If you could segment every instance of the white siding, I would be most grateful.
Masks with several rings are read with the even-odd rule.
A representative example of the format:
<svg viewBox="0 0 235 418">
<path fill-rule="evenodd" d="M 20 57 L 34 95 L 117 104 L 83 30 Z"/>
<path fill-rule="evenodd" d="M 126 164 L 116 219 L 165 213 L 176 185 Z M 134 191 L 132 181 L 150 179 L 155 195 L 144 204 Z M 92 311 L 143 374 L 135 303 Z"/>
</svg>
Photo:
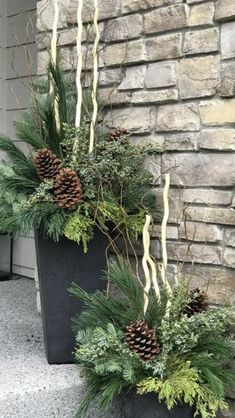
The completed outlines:
<svg viewBox="0 0 235 418">
<path fill-rule="evenodd" d="M 17 140 L 14 132 L 13 121 L 22 109 L 27 109 L 30 104 L 30 92 L 29 88 L 31 79 L 36 73 L 36 49 L 35 42 L 36 0 L 0 0 L 0 131 L 5 133 L 10 136 L 13 140 Z M 14 264 L 13 273 L 25 275 L 29 277 L 33 277 L 36 264 L 34 242 L 33 237 L 20 237 L 14 240 L 14 255 L 13 262 Z M 19 146 L 22 147 L 22 142 L 19 141 Z M 0 239 L 0 252 L 1 250 L 1 237 Z"/>
</svg>

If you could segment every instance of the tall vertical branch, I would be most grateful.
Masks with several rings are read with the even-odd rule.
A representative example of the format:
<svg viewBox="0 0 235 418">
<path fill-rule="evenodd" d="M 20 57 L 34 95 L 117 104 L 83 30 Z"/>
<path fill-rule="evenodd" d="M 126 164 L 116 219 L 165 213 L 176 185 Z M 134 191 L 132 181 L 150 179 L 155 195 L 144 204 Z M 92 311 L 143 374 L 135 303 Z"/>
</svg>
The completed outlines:
<svg viewBox="0 0 235 418">
<path fill-rule="evenodd" d="M 146 313 L 148 308 L 149 302 L 149 294 L 151 287 L 151 278 L 150 271 L 148 265 L 149 250 L 150 246 L 149 232 L 150 218 L 147 214 L 146 217 L 146 221 L 143 230 L 143 240 L 144 254 L 142 260 L 142 265 L 145 277 L 144 298 L 144 316 Z"/>
<path fill-rule="evenodd" d="M 78 58 L 77 65 L 76 79 L 77 93 L 77 97 L 76 114 L 75 125 L 76 127 L 80 127 L 81 120 L 82 98 L 82 93 L 83 95 L 82 88 L 81 78 L 82 68 L 83 59 L 82 56 L 82 39 L 83 23 L 82 18 L 83 0 L 79 0 L 77 12 L 77 22 L 78 26 L 77 37 L 77 60 Z"/>
<path fill-rule="evenodd" d="M 98 49 L 100 36 L 99 32 L 98 23 L 99 11 L 98 4 L 98 0 L 94 0 L 94 19 L 95 39 L 93 47 L 93 81 L 92 96 L 93 112 L 90 129 L 90 136 L 89 153 L 92 153 L 94 148 L 95 134 L 95 128 L 97 119 L 98 111 L 97 95 L 98 79 L 99 75 L 98 68 Z"/>
<path fill-rule="evenodd" d="M 55 67 L 56 66 L 57 60 L 57 50 L 58 34 L 58 30 L 59 10 L 59 5 L 58 0 L 53 0 L 54 2 L 54 12 L 53 29 L 51 43 L 51 55 L 52 63 Z M 53 84 L 51 82 L 50 87 L 50 91 L 55 93 L 54 94 L 55 99 L 54 106 L 55 114 L 57 132 L 58 131 L 60 130 L 60 125 L 59 106 L 57 94 L 54 90 Z"/>
</svg>

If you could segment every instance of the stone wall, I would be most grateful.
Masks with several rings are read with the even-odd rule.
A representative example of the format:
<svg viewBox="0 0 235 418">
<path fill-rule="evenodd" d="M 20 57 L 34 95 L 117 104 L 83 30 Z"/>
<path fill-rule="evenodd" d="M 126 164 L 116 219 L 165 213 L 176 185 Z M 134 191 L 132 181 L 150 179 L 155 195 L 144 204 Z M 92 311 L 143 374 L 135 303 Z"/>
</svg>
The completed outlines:
<svg viewBox="0 0 235 418">
<path fill-rule="evenodd" d="M 151 143 L 163 150 L 160 156 L 148 158 L 149 168 L 153 173 L 157 184 L 156 195 L 159 200 L 165 172 L 171 172 L 171 190 L 170 195 L 171 211 L 168 238 L 169 259 L 173 269 L 180 262 L 186 262 L 186 271 L 190 269 L 190 261 L 195 263 L 195 281 L 212 282 L 212 299 L 216 301 L 223 296 L 230 296 L 235 302 L 235 200 L 234 196 L 235 178 L 235 0 L 202 1 L 195 0 L 100 0 L 100 94 L 108 104 L 105 119 L 108 126 L 125 126 L 132 132 L 132 142 L 139 144 Z M 76 67 L 76 18 L 77 0 L 62 0 L 59 27 L 60 32 L 59 41 L 65 69 L 70 70 Z M 46 66 L 53 16 L 53 2 L 42 0 L 38 3 L 38 74 L 44 74 Z M 85 23 L 84 32 L 84 54 L 87 70 L 91 68 L 91 44 L 86 51 L 86 43 L 93 40 L 93 33 L 89 23 L 92 19 L 92 0 L 85 2 L 83 18 Z M 89 70 L 85 80 L 89 84 Z M 159 251 L 155 243 L 154 248 Z"/>
</svg>

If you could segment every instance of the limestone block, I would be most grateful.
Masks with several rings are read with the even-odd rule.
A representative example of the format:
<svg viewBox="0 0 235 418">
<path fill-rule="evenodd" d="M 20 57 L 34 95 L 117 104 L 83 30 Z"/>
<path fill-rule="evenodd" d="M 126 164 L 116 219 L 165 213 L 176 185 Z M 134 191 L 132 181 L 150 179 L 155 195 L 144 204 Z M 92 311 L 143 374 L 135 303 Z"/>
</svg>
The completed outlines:
<svg viewBox="0 0 235 418">
<path fill-rule="evenodd" d="M 176 85 L 177 81 L 177 63 L 174 61 L 167 61 L 163 62 L 158 62 L 150 64 L 149 65 L 146 72 L 145 77 L 145 86 L 148 88 L 156 88 L 167 87 Z"/>
<path fill-rule="evenodd" d="M 230 268 L 234 268 L 235 270 L 235 248 L 230 247 L 226 247 L 224 253 L 224 265 L 225 265 Z"/>
<path fill-rule="evenodd" d="M 160 183 L 161 175 L 161 160 L 160 156 L 156 155 L 152 155 L 145 158 L 145 166 L 152 175 L 154 180 L 155 185 Z"/>
<path fill-rule="evenodd" d="M 225 231 L 225 245 L 228 246 L 235 247 L 235 228 L 227 228 Z"/>
<path fill-rule="evenodd" d="M 141 14 L 136 14 L 109 20 L 107 24 L 105 37 L 107 42 L 123 40 L 127 40 L 138 37 L 140 36 L 143 30 L 143 18 Z"/>
<path fill-rule="evenodd" d="M 146 60 L 145 46 L 143 40 L 135 40 L 137 41 L 132 41 L 128 44 L 124 43 L 113 44 L 106 47 L 104 52 L 106 65 L 109 66 L 120 65 L 126 63 L 131 63 L 142 62 Z"/>
<path fill-rule="evenodd" d="M 99 20 L 107 19 L 118 16 L 121 10 L 121 0 L 98 0 L 99 14 Z M 65 0 L 70 3 L 67 8 L 66 19 L 68 23 L 73 24 L 77 23 L 77 14 L 78 0 Z M 94 0 L 87 0 L 84 2 L 83 13 L 83 22 L 88 22 L 93 21 L 94 11 Z"/>
<path fill-rule="evenodd" d="M 202 130 L 199 137 L 199 148 L 203 149 L 216 150 L 228 151 L 229 150 L 235 150 L 235 129 L 216 129 L 211 130 Z"/>
<path fill-rule="evenodd" d="M 54 18 L 54 4 L 52 0 L 42 0 L 37 2 L 37 27 L 38 31 L 45 31 L 52 30 Z M 67 26 L 66 12 L 69 5 L 69 0 L 59 0 L 59 9 L 60 11 L 58 23 L 58 28 L 62 28 Z"/>
<path fill-rule="evenodd" d="M 144 88 L 144 81 L 145 77 L 146 67 L 145 65 L 140 65 L 138 66 L 129 67 L 126 69 L 126 73 L 124 78 L 122 82 L 117 89 L 122 90 L 128 90 Z"/>
<path fill-rule="evenodd" d="M 229 300 L 231 303 L 235 303 L 235 291 L 234 273 L 231 269 L 212 267 L 200 266 L 196 265 L 190 266 L 184 265 L 183 268 L 182 275 L 185 279 L 190 278 L 190 287 L 193 288 L 200 286 L 200 287 L 205 289 L 208 293 L 209 298 L 210 302 L 215 304 L 222 303 Z M 233 418 L 233 415 L 230 417 Z"/>
<path fill-rule="evenodd" d="M 194 154 L 196 153 L 186 154 L 183 153 L 179 154 L 166 154 L 162 156 L 163 166 L 163 172 L 171 171 L 171 184 L 179 186 L 210 186 L 225 187 L 234 185 L 235 172 L 234 155 L 230 153 L 214 153 L 213 155 L 209 153 L 203 154 L 204 153 Z"/>
<path fill-rule="evenodd" d="M 221 83 L 218 89 L 220 96 L 227 97 L 233 97 L 235 94 L 235 64 L 233 63 L 224 63 L 222 66 L 221 79 Z"/>
<path fill-rule="evenodd" d="M 157 7 L 164 6 L 172 4 L 181 3 L 184 1 L 182 0 L 123 0 L 122 3 L 122 12 L 124 13 L 128 13 L 134 11 L 145 10 Z"/>
<path fill-rule="evenodd" d="M 178 188 L 176 189 L 175 190 L 172 186 L 169 191 L 169 208 L 170 210 L 168 223 L 179 224 L 182 222 L 183 218 L 183 214 L 184 204 L 182 198 L 182 190 Z M 154 192 L 156 196 L 156 203 L 157 207 L 161 208 L 163 204 L 163 190 L 159 188 L 154 191 Z"/>
<path fill-rule="evenodd" d="M 129 104 L 131 100 L 131 93 L 129 92 L 120 92 L 114 87 L 104 87 L 106 88 L 99 89 L 99 96 L 102 100 L 102 102 L 104 106 L 108 106 L 113 105 L 113 106 L 118 105 Z"/>
<path fill-rule="evenodd" d="M 174 29 L 182 28 L 188 25 L 188 5 L 179 4 L 179 5 L 170 6 L 163 8 L 157 9 L 148 13 L 144 14 L 144 31 L 148 34 L 168 31 Z"/>
<path fill-rule="evenodd" d="M 230 22 L 223 24 L 221 30 L 221 54 L 223 59 L 227 59 L 235 57 L 235 22 Z"/>
<path fill-rule="evenodd" d="M 102 86 L 106 86 L 118 84 L 122 81 L 123 78 L 122 71 L 120 68 L 115 68 L 113 69 L 101 69 L 99 76 L 99 85 Z"/>
<path fill-rule="evenodd" d="M 234 0 L 218 0 L 216 3 L 216 8 L 215 19 L 220 21 L 233 20 L 235 17 L 235 4 Z"/>
<path fill-rule="evenodd" d="M 205 0 L 186 0 L 187 5 L 188 4 L 200 3 Z"/>
<path fill-rule="evenodd" d="M 126 128 L 132 132 L 141 133 L 148 133 L 151 129 L 151 123 L 152 125 L 151 117 L 152 109 L 148 107 L 143 107 L 131 108 L 127 108 L 117 109 L 108 111 L 106 115 L 104 120 L 108 127 L 112 128 L 113 127 L 121 127 Z"/>
<path fill-rule="evenodd" d="M 186 55 L 193 54 L 203 53 L 214 52 L 218 51 L 219 35 L 219 30 L 216 28 L 212 28 L 214 29 L 209 29 L 197 31 L 187 32 L 185 35 L 185 39 L 184 43 L 183 50 Z"/>
<path fill-rule="evenodd" d="M 188 221 L 189 222 L 182 222 L 180 225 L 179 233 L 179 237 L 182 239 L 186 239 L 190 241 L 207 242 L 218 242 L 222 241 L 223 235 L 223 229 L 215 225 L 208 224 Z"/>
<path fill-rule="evenodd" d="M 147 38 L 145 41 L 147 60 L 152 61 L 156 61 L 160 60 L 176 58 L 182 56 L 182 33 L 175 33 L 173 34 L 158 36 L 151 38 Z"/>
<path fill-rule="evenodd" d="M 185 132 L 187 133 L 176 133 L 178 134 L 167 133 L 163 135 L 158 135 L 158 140 L 161 145 L 163 151 L 181 151 L 196 150 L 197 148 L 197 143 L 198 133 L 194 132 L 193 133 L 189 132 Z"/>
<path fill-rule="evenodd" d="M 216 91 L 219 81 L 219 76 L 220 74 L 219 67 L 220 60 L 219 56 L 206 56 L 204 57 L 198 57 L 182 59 L 179 64 L 179 85 L 180 97 L 184 99 L 191 98 L 201 97 L 214 95 Z"/>
<path fill-rule="evenodd" d="M 174 102 L 178 101 L 179 96 L 178 94 L 178 90 L 174 89 L 163 89 L 165 90 L 161 90 L 153 91 L 154 90 L 148 91 L 143 91 L 133 92 L 131 102 L 134 103 L 138 104 L 143 103 L 161 103 Z"/>
<path fill-rule="evenodd" d="M 208 264 L 208 263 L 216 265 L 220 265 L 222 257 L 222 249 L 213 245 L 199 244 L 194 244 L 190 245 L 190 250 L 188 244 L 186 243 L 172 242 L 168 242 L 167 246 L 168 250 L 168 256 L 169 260 L 173 260 L 181 262 L 191 262 L 203 264 Z"/>
<path fill-rule="evenodd" d="M 189 207 L 186 211 L 187 219 L 194 221 L 204 222 L 209 223 L 213 223 L 223 225 L 234 225 L 235 223 L 235 210 L 233 209 L 223 208 L 193 207 Z"/>
<path fill-rule="evenodd" d="M 199 131 L 200 127 L 200 121 L 198 111 L 196 104 L 192 103 L 188 103 L 186 104 L 178 104 L 172 105 L 160 106 L 158 110 L 156 126 L 156 131 L 162 132 L 179 131 Z"/>
<path fill-rule="evenodd" d="M 232 124 L 234 123 L 235 107 L 235 99 L 226 100 L 222 100 L 214 99 L 216 100 L 205 101 L 201 101 L 199 105 L 199 110 L 202 122 L 204 125 L 219 126 L 219 125 Z"/>
<path fill-rule="evenodd" d="M 58 33 L 58 44 L 62 46 L 69 45 L 76 45 L 77 39 L 77 28 L 75 27 L 70 27 Z M 93 26 L 89 24 L 83 26 L 82 38 L 82 42 L 93 42 L 95 37 L 95 34 Z M 104 41 L 104 22 L 100 22 L 98 26 L 99 27 L 100 39 Z"/>
<path fill-rule="evenodd" d="M 168 224 L 166 233 L 167 239 L 174 240 L 178 240 L 179 236 L 179 230 L 178 226 L 169 225 Z M 161 226 L 156 225 L 155 224 L 153 234 L 152 232 L 151 236 L 159 238 L 161 237 L 161 233 L 162 231 Z"/>
<path fill-rule="evenodd" d="M 210 2 L 212 3 L 198 4 L 195 5 L 190 8 L 189 26 L 190 26 L 214 25 L 214 14 L 215 10 L 214 9 L 214 3 Z"/>
<path fill-rule="evenodd" d="M 183 201 L 187 203 L 199 204 L 210 205 L 229 205 L 231 204 L 232 194 L 230 191 L 216 190 L 208 189 L 210 190 L 200 189 L 185 189 L 183 193 Z"/>
</svg>

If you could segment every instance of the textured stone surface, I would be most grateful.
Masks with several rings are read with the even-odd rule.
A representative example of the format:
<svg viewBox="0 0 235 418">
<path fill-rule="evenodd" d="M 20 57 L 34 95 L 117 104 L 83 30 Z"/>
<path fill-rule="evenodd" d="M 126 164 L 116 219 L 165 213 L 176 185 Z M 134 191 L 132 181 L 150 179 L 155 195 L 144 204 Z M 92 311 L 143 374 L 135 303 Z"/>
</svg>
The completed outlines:
<svg viewBox="0 0 235 418">
<path fill-rule="evenodd" d="M 215 19 L 218 20 L 222 21 L 227 20 L 233 20 L 235 17 L 235 5 L 234 0 L 217 0 L 216 4 L 216 8 Z"/>
<path fill-rule="evenodd" d="M 153 33 L 163 32 L 184 27 L 186 27 L 188 23 L 188 5 L 176 5 L 158 9 L 145 14 L 144 19 L 144 29 L 146 34 Z"/>
<path fill-rule="evenodd" d="M 171 4 L 182 3 L 182 0 L 122 0 L 122 12 L 126 13 L 134 11 L 151 9 L 151 8 L 169 5 Z"/>
<path fill-rule="evenodd" d="M 99 20 L 107 19 L 109 18 L 116 17 L 119 13 L 121 9 L 121 4 L 120 0 L 98 0 L 99 14 Z M 77 23 L 77 14 L 78 0 L 65 0 L 70 4 L 66 9 L 66 18 L 69 24 L 73 24 Z M 93 21 L 94 9 L 94 4 L 93 0 L 87 0 L 84 2 L 83 13 L 83 21 L 86 22 Z"/>
<path fill-rule="evenodd" d="M 225 243 L 228 247 L 229 246 L 235 247 L 235 228 L 227 228 L 225 231 Z"/>
<path fill-rule="evenodd" d="M 187 262 L 192 262 L 196 263 L 205 264 L 209 263 L 211 264 L 218 265 L 221 263 L 222 253 L 222 249 L 219 247 L 203 244 L 192 244 L 189 249 L 189 245 L 186 243 L 172 242 L 168 242 L 167 246 L 168 250 L 168 254 L 169 260 L 173 260 L 177 261 L 181 260 Z"/>
<path fill-rule="evenodd" d="M 101 69 L 99 76 L 99 85 L 102 86 L 106 86 L 113 85 L 121 83 L 122 79 L 123 79 L 122 70 L 119 68 L 116 68 L 112 69 Z"/>
<path fill-rule="evenodd" d="M 190 9 L 189 26 L 198 26 L 209 25 L 213 25 L 214 13 L 214 3 L 210 3 L 200 4 L 192 6 Z"/>
<path fill-rule="evenodd" d="M 185 239 L 192 241 L 205 242 L 218 242 L 222 241 L 223 236 L 223 232 L 221 228 L 215 225 L 206 224 L 202 223 L 194 222 L 182 222 L 180 226 L 179 233 L 179 237 Z"/>
<path fill-rule="evenodd" d="M 235 268 L 235 248 L 229 247 L 227 247 L 224 252 L 224 265 L 225 265 L 230 268 Z"/>
<path fill-rule="evenodd" d="M 146 39 L 145 43 L 146 47 L 146 59 L 152 61 L 157 60 L 155 61 L 166 59 L 176 58 L 182 56 L 182 34 L 178 33 L 173 33 L 175 34 L 164 35 Z"/>
<path fill-rule="evenodd" d="M 40 31 L 45 31 L 52 30 L 54 17 L 54 5 L 52 1 L 44 0 L 42 0 L 37 2 L 37 29 Z M 59 10 L 60 10 L 58 22 L 58 28 L 62 28 L 67 26 L 66 11 L 69 5 L 70 0 L 59 0 Z"/>
<path fill-rule="evenodd" d="M 145 133 L 150 131 L 151 127 L 151 117 L 152 109 L 148 107 L 140 107 L 136 108 L 128 108 L 116 109 L 112 111 L 108 111 L 105 117 L 105 123 L 110 127 L 115 127 L 120 126 L 128 129 L 132 132 Z"/>
<path fill-rule="evenodd" d="M 183 277 L 190 278 L 190 285 L 192 289 L 199 286 L 203 288 L 208 291 L 208 295 L 211 303 L 224 303 L 225 301 L 229 301 L 235 305 L 235 295 L 234 290 L 235 286 L 234 277 L 234 271 L 224 268 L 211 267 L 201 266 L 190 266 L 184 265 L 182 273 Z"/>
<path fill-rule="evenodd" d="M 108 42 L 112 41 L 127 40 L 138 37 L 140 36 L 143 30 L 143 17 L 139 14 L 136 14 L 109 20 L 106 29 L 106 39 Z"/>
<path fill-rule="evenodd" d="M 136 40 L 128 44 L 122 43 L 110 45 L 106 47 L 104 52 L 105 58 L 105 62 L 107 66 L 118 65 L 126 63 L 133 63 L 146 60 L 145 47 L 143 40 Z"/>
<path fill-rule="evenodd" d="M 189 4 L 200 3 L 204 1 L 205 0 L 186 0 L 186 3 Z"/>
<path fill-rule="evenodd" d="M 188 150 L 196 150 L 197 148 L 197 143 L 198 133 L 194 132 L 192 133 L 188 132 L 186 133 L 180 133 L 174 134 L 168 133 L 164 135 L 158 135 L 158 137 L 161 142 L 163 150 L 173 151 L 173 150 L 177 151 Z"/>
<path fill-rule="evenodd" d="M 200 114 L 203 125 L 213 125 L 211 126 L 230 124 L 234 123 L 235 103 L 235 99 L 227 100 L 220 100 L 217 99 L 209 101 L 204 101 L 200 102 L 199 109 Z"/>
<path fill-rule="evenodd" d="M 215 56 L 204 56 L 206 57 L 201 57 L 182 59 L 179 65 L 179 83 L 180 97 L 184 99 L 190 98 L 210 96 L 215 94 L 219 80 L 219 57 Z"/>
<path fill-rule="evenodd" d="M 171 102 L 175 102 L 179 99 L 178 90 L 174 89 L 163 89 L 165 90 L 161 90 L 153 91 L 154 90 L 148 91 L 144 91 L 133 92 L 131 102 L 140 104 L 141 103 L 156 103 Z"/>
<path fill-rule="evenodd" d="M 186 55 L 193 54 L 205 53 L 218 51 L 219 36 L 219 32 L 217 28 L 211 28 L 213 29 L 208 29 L 204 30 L 188 32 L 186 33 L 185 38 L 183 50 Z"/>
<path fill-rule="evenodd" d="M 117 89 L 122 90 L 128 90 L 144 88 L 144 82 L 145 78 L 146 66 L 141 65 L 143 66 L 135 66 L 127 68 L 125 76 L 122 82 Z"/>
<path fill-rule="evenodd" d="M 196 204 L 213 205 L 229 205 L 231 204 L 232 196 L 232 192 L 228 191 L 207 189 L 186 189 L 183 193 L 183 197 L 182 197 L 184 202 Z"/>
<path fill-rule="evenodd" d="M 219 129 L 214 129 L 212 130 L 205 130 L 201 131 L 198 144 L 199 144 L 199 148 L 203 149 L 216 150 L 222 150 L 226 151 L 231 150 L 235 150 L 235 130 L 233 129 L 223 129 L 217 130 Z"/>
<path fill-rule="evenodd" d="M 106 87 L 101 89 L 99 89 L 99 95 L 102 100 L 102 101 L 106 107 L 112 105 L 129 104 L 131 100 L 131 93 L 129 92 L 120 92 L 114 87 Z"/>
<path fill-rule="evenodd" d="M 204 207 L 206 208 L 198 207 L 190 207 L 186 209 L 187 218 L 190 220 L 202 222 L 218 224 L 225 225 L 234 225 L 235 223 L 235 210 L 233 209 L 221 208 L 214 208 Z"/>
<path fill-rule="evenodd" d="M 160 106 L 158 111 L 157 118 L 157 123 L 156 130 L 161 132 L 162 131 L 198 131 L 200 127 L 200 123 L 198 111 L 196 105 L 192 103 L 187 104 L 180 104 L 174 105 Z"/>
<path fill-rule="evenodd" d="M 222 25 L 221 34 L 221 54 L 223 59 L 227 59 L 235 57 L 235 22 L 229 22 Z"/>
<path fill-rule="evenodd" d="M 226 97 L 233 97 L 235 93 L 235 64 L 233 63 L 226 63 L 222 65 L 221 78 L 221 83 L 218 89 L 220 95 Z"/>
<path fill-rule="evenodd" d="M 158 62 L 151 64 L 149 64 L 145 75 L 145 84 L 147 88 L 156 88 L 167 87 L 176 85 L 177 79 L 177 63 L 173 61 L 167 61 L 165 62 Z"/>
<path fill-rule="evenodd" d="M 175 185 L 190 186 L 190 185 L 197 186 L 230 186 L 234 185 L 235 172 L 234 157 L 232 153 L 223 154 L 215 153 L 212 158 L 210 154 L 181 154 L 163 155 L 163 171 L 171 170 L 171 183 Z M 226 166 L 224 163 L 226 158 Z"/>
</svg>

